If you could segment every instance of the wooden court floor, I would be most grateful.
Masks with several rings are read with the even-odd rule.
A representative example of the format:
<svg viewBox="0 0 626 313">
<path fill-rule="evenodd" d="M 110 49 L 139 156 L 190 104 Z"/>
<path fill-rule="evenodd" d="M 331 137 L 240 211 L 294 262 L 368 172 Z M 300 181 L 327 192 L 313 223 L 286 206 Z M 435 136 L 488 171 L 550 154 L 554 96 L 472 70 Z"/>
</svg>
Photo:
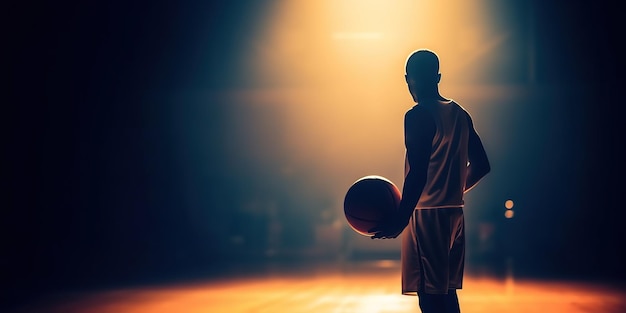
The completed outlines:
<svg viewBox="0 0 626 313">
<path fill-rule="evenodd" d="M 312 266 L 286 271 L 277 266 L 256 274 L 198 279 L 147 285 L 137 285 L 92 291 L 70 292 L 52 295 L 23 307 L 14 312 L 25 313 L 175 313 L 223 313 L 253 312 L 258 313 L 309 313 L 386 313 L 419 312 L 417 297 L 400 295 L 399 264 L 394 261 L 373 261 L 359 264 L 344 264 L 340 266 Z M 467 273 L 463 289 L 459 291 L 461 311 L 465 313 L 517 312 L 558 313 L 626 313 L 626 290 L 599 283 L 521 279 L 511 275 L 502 278 Z"/>
</svg>

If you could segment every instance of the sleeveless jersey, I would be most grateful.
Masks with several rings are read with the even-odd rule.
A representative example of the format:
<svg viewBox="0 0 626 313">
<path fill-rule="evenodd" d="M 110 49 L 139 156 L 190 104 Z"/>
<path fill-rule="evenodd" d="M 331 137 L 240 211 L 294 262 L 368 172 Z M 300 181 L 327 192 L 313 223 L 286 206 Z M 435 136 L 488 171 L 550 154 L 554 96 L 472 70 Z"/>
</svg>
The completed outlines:
<svg viewBox="0 0 626 313">
<path fill-rule="evenodd" d="M 418 104 L 431 114 L 436 126 L 436 130 L 432 142 L 432 149 L 427 174 L 426 183 L 417 204 L 416 209 L 464 207 L 463 197 L 468 163 L 469 114 L 453 100 L 449 101 L 432 101 Z M 409 169 L 408 159 L 405 155 L 405 177 Z"/>
</svg>

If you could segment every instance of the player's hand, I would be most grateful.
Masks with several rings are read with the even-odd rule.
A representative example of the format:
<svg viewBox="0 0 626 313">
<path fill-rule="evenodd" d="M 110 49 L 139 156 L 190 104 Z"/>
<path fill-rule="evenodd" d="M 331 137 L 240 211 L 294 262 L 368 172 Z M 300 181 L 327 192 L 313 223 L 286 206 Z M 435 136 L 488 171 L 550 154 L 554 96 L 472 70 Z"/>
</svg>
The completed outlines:
<svg viewBox="0 0 626 313">
<path fill-rule="evenodd" d="M 392 239 L 398 237 L 402 232 L 408 223 L 408 220 L 406 220 L 396 216 L 396 217 L 391 218 L 380 226 L 370 229 L 369 232 L 375 233 L 369 238 L 374 239 Z"/>
</svg>

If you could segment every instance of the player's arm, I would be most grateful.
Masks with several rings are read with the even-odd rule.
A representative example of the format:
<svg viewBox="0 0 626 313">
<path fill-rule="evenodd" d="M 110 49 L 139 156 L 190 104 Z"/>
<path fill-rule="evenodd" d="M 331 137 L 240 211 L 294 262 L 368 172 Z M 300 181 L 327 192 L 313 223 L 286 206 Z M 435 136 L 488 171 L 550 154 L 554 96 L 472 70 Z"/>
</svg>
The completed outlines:
<svg viewBox="0 0 626 313">
<path fill-rule="evenodd" d="M 401 218 L 408 221 L 413 212 L 425 185 L 426 181 L 430 157 L 431 157 L 432 143 L 436 130 L 436 126 L 433 119 L 432 114 L 425 109 L 417 106 L 405 114 L 404 128 L 405 144 L 409 166 L 409 170 L 405 177 L 402 193 L 402 198 L 399 207 Z"/>
<path fill-rule="evenodd" d="M 399 207 L 399 214 L 386 222 L 383 226 L 370 230 L 376 233 L 370 238 L 374 239 L 381 238 L 395 238 L 404 230 L 413 212 L 425 185 L 432 146 L 432 141 L 436 128 L 431 114 L 424 109 L 418 106 L 410 110 L 405 114 L 404 127 L 405 145 L 407 152 L 407 157 L 409 164 L 409 170 L 405 177 L 402 193 L 402 198 Z"/>
<path fill-rule="evenodd" d="M 465 192 L 467 192 L 477 185 L 480 180 L 489 173 L 491 169 L 489 161 L 481 139 L 475 129 L 471 117 L 467 114 L 469 129 L 468 157 L 469 161 L 467 174 Z"/>
</svg>

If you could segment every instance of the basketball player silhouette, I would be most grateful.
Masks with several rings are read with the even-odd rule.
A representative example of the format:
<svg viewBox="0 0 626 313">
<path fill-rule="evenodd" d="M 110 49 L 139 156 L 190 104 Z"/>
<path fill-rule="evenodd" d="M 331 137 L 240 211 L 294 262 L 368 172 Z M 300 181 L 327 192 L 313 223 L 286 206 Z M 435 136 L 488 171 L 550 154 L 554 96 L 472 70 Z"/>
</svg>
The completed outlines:
<svg viewBox="0 0 626 313">
<path fill-rule="evenodd" d="M 465 254 L 464 207 L 464 194 L 474 187 L 491 169 L 482 141 L 474 127 L 472 118 L 466 110 L 456 102 L 441 95 L 438 87 L 441 77 L 439 70 L 439 58 L 433 51 L 423 49 L 414 52 L 407 58 L 405 79 L 415 104 L 404 116 L 405 158 L 405 177 L 398 214 L 379 227 L 373 229 L 373 238 L 395 238 L 404 231 L 401 248 L 402 280 L 402 294 L 419 296 L 419 306 L 423 313 L 438 312 L 461 312 L 456 291 L 462 287 Z"/>
</svg>

